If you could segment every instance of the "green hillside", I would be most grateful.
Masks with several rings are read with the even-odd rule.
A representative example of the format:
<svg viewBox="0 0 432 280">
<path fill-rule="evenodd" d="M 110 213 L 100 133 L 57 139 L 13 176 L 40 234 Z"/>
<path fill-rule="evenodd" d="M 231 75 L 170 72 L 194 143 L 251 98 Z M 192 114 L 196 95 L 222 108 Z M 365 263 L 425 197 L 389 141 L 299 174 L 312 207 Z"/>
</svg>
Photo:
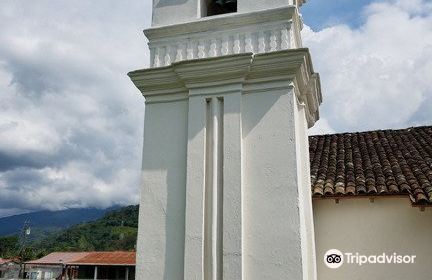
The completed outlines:
<svg viewBox="0 0 432 280">
<path fill-rule="evenodd" d="M 101 218 L 108 212 L 119 208 L 119 205 L 105 209 L 87 208 L 76 208 L 54 211 L 40 211 L 4 217 L 0 217 L 0 236 L 20 235 L 24 223 L 28 221 L 32 231 L 32 240 L 37 240 L 40 236 L 44 236 L 48 233 L 64 229 L 76 224 L 93 221 Z"/>
<path fill-rule="evenodd" d="M 101 219 L 72 226 L 64 230 L 54 233 L 48 234 L 40 240 L 32 242 L 28 245 L 25 254 L 25 259 L 30 259 L 42 256 L 54 251 L 101 251 L 124 250 L 134 250 L 135 248 L 138 224 L 138 205 L 120 208 L 109 212 Z M 0 243 L 6 246 L 0 246 L 0 257 L 10 257 L 14 252 L 18 253 L 18 239 L 13 237 L 4 237 L 0 239 Z"/>
</svg>

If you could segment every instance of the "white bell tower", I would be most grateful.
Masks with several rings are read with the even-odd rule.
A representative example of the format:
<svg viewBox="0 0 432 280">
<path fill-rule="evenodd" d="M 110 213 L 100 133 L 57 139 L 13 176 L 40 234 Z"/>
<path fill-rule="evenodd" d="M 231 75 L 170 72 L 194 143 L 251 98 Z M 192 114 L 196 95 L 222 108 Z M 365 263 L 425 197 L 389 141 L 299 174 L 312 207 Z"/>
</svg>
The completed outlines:
<svg viewBox="0 0 432 280">
<path fill-rule="evenodd" d="M 302 48 L 301 37 L 302 22 L 297 10 L 304 0 L 154 0 L 152 28 L 143 31 L 148 38 L 151 57 L 150 68 L 131 72 L 129 76 L 144 96 L 146 101 L 141 195 L 136 277 L 140 280 L 315 280 L 316 276 L 307 130 L 319 118 L 318 109 L 321 99 L 319 76 L 313 70 L 308 49 Z"/>
</svg>

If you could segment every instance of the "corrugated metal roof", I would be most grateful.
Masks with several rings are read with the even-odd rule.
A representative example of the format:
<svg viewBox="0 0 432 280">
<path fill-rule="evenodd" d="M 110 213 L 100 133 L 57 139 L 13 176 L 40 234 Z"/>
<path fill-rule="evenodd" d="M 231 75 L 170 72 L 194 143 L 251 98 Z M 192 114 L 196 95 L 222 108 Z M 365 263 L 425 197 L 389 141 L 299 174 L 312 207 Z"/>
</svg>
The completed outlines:
<svg viewBox="0 0 432 280">
<path fill-rule="evenodd" d="M 26 264 L 66 264 L 75 261 L 84 257 L 90 253 L 88 252 L 54 252 L 44 257 L 39 259 L 26 262 Z"/>
<path fill-rule="evenodd" d="M 116 251 L 113 252 L 91 252 L 82 258 L 74 261 L 70 262 L 70 264 L 83 265 L 126 265 L 134 266 L 136 262 L 136 252 Z"/>
</svg>

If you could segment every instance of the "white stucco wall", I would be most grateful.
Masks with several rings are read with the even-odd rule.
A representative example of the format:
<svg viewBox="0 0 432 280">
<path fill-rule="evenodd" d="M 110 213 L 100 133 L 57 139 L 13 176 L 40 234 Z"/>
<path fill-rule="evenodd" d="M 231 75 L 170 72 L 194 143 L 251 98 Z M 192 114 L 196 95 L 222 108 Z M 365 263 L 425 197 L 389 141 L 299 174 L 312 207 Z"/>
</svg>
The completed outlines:
<svg viewBox="0 0 432 280">
<path fill-rule="evenodd" d="M 312 274 L 302 269 L 314 269 L 307 257 L 311 250 L 306 231 L 306 227 L 311 223 L 310 215 L 299 202 L 308 204 L 308 199 L 304 202 L 304 196 L 310 194 L 299 194 L 299 184 L 304 184 L 305 177 L 295 159 L 302 156 L 308 148 L 299 142 L 304 140 L 307 125 L 304 114 L 298 106 L 293 88 L 271 92 L 247 94 L 241 98 L 242 171 L 233 169 L 234 174 L 228 180 L 242 174 L 243 247 L 244 265 L 242 279 L 284 279 L 291 277 L 298 279 L 314 279 L 307 277 Z M 141 192 L 140 227 L 138 241 L 138 275 L 153 279 L 183 279 L 185 228 L 185 199 L 191 199 L 191 194 L 186 194 L 186 170 L 188 141 L 196 141 L 205 131 L 205 126 L 198 124 L 199 129 L 188 135 L 187 120 L 195 109 L 203 110 L 205 97 L 196 97 L 203 102 L 196 104 L 183 101 L 147 104 L 143 159 L 143 185 Z M 231 223 L 227 223 L 224 227 L 228 237 L 242 235 L 229 227 Z M 200 214 L 202 207 L 201 197 L 196 197 L 193 205 L 199 208 L 195 213 Z M 226 106 L 232 106 L 233 102 L 234 95 L 225 96 Z M 235 110 L 224 107 L 228 117 L 233 117 Z M 198 118 L 191 118 L 201 124 L 206 115 L 201 114 Z M 227 219 L 232 219 L 239 215 L 230 215 L 226 214 Z M 202 153 L 194 149 L 196 155 L 202 158 Z M 230 132 L 225 137 L 233 137 L 236 133 Z M 226 182 L 225 187 L 228 193 L 231 189 Z M 201 259 L 200 249 L 196 259 Z M 224 172 L 226 176 L 232 167 Z M 233 142 L 225 138 L 226 143 Z M 195 163 L 203 165 L 197 159 Z M 199 171 L 194 167 L 193 172 Z M 193 125 L 189 123 L 189 130 Z M 233 155 L 231 150 L 229 157 Z"/>
<path fill-rule="evenodd" d="M 308 157 L 306 128 L 316 120 L 316 115 L 311 115 L 308 107 L 319 101 L 304 97 L 317 96 L 317 92 L 303 90 L 317 78 L 312 74 L 308 50 L 289 50 L 258 55 L 245 54 L 178 63 L 166 68 L 140 70 L 129 74 L 146 96 L 143 160 L 143 179 L 141 194 L 137 256 L 137 279 L 168 280 L 182 279 L 271 280 L 287 279 L 315 280 L 314 266 L 310 193 L 306 191 L 310 185 L 307 161 L 300 160 Z"/>
<path fill-rule="evenodd" d="M 285 6 L 292 5 L 296 4 L 297 0 L 238 0 L 238 12 L 242 13 L 243 12 L 249 12 L 263 10 L 282 7 Z"/>
<path fill-rule="evenodd" d="M 185 210 L 186 162 L 188 102 L 184 101 L 149 104 L 145 112 L 146 124 L 144 130 L 143 167 L 143 179 L 141 194 L 137 256 L 137 275 L 141 275 L 145 279 L 183 279 L 184 230 Z"/>
<path fill-rule="evenodd" d="M 30 274 L 30 279 L 55 279 L 61 274 L 62 270 L 61 266 L 36 266 L 34 267 L 28 267 L 26 268 L 26 272 L 29 276 Z M 5 277 L 5 279 L 11 279 L 6 277 Z M 19 268 L 18 271 L 16 272 L 19 272 Z"/>
<path fill-rule="evenodd" d="M 297 185 L 297 175 L 295 131 L 294 119 L 295 109 L 295 98 L 292 91 L 282 91 L 266 92 L 266 94 L 252 94 L 244 96 L 242 105 L 243 163 L 244 180 L 243 193 L 243 205 L 244 237 L 243 246 L 245 279 L 302 279 L 302 259 L 300 237 L 299 199 Z"/>
<path fill-rule="evenodd" d="M 372 203 L 367 199 L 343 199 L 337 204 L 332 199 L 318 200 L 313 201 L 316 245 L 318 280 L 381 280 L 385 279 L 400 280 L 430 280 L 432 273 L 432 244 L 431 240 L 432 234 L 432 209 L 427 207 L 423 213 L 417 208 L 411 207 L 409 199 L 397 197 L 393 198 L 378 198 Z M 395 253 L 403 255 L 416 255 L 415 264 L 365 264 L 361 266 L 346 263 L 337 269 L 330 269 L 324 263 L 323 259 L 325 252 L 330 249 L 337 249 L 343 252 L 359 253 L 365 255 L 379 255 L 383 253 L 391 254 Z"/>
<path fill-rule="evenodd" d="M 153 6 L 152 27 L 163 26 L 188 22 L 195 21 L 206 16 L 207 12 L 205 10 L 207 5 L 206 3 L 210 0 L 153 0 Z M 239 13 L 245 13 L 277 8 L 284 7 L 291 5 L 294 5 L 301 0 L 238 0 L 237 8 Z"/>
<path fill-rule="evenodd" d="M 300 191 L 305 189 L 304 184 L 310 185 L 305 162 L 299 159 L 307 156 L 306 133 L 307 123 L 303 107 L 299 105 L 292 86 L 284 89 L 253 93 L 224 95 L 224 186 L 224 250 L 224 279 L 289 279 L 314 279 L 313 236 L 310 193 Z M 196 96 L 184 101 L 147 104 L 143 159 L 143 186 L 141 192 L 140 225 L 138 239 L 137 275 L 144 279 L 191 279 L 201 271 L 203 236 L 202 238 L 203 190 L 202 168 L 204 159 L 204 148 L 206 96 Z M 191 190 L 195 186 L 196 194 Z"/>
<path fill-rule="evenodd" d="M 302 255 L 304 279 L 316 279 L 315 243 L 314 236 L 313 211 L 312 207 L 311 190 L 308 186 L 311 186 L 310 175 L 309 151 L 306 114 L 305 113 L 305 105 L 295 101 L 295 110 L 298 112 L 295 114 L 296 136 L 296 150 L 297 162 L 299 166 L 298 171 L 298 184 L 300 217 L 300 229 L 302 240 Z"/>
<path fill-rule="evenodd" d="M 199 10 L 198 7 L 198 0 L 153 0 L 153 5 L 152 26 L 162 26 L 167 25 L 187 22 L 192 21 L 197 19 Z"/>
</svg>

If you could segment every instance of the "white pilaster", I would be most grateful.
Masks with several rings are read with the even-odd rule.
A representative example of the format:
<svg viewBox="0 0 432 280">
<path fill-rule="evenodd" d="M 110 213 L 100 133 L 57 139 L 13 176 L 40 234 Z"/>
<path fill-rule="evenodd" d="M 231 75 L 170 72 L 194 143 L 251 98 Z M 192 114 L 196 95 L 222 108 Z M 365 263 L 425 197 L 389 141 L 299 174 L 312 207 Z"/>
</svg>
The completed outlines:
<svg viewBox="0 0 432 280">
<path fill-rule="evenodd" d="M 205 177 L 205 158 L 206 136 L 205 130 L 203 129 L 206 125 L 206 101 L 202 97 L 198 96 L 189 98 L 188 129 L 187 164 L 186 198 L 185 229 L 184 279 L 190 279 L 194 280 L 203 279 L 204 271 L 204 260 L 203 256 L 204 252 L 204 203 L 206 178 Z"/>
<path fill-rule="evenodd" d="M 223 164 L 223 172 L 224 176 L 223 183 L 224 188 L 223 197 L 223 256 L 224 260 L 223 265 L 223 279 L 230 280 L 243 279 L 242 274 L 243 269 L 242 230 L 242 164 L 241 160 L 242 144 L 241 139 L 242 135 L 241 120 L 241 92 L 224 96 L 224 127 L 223 131 L 224 139 Z"/>
<path fill-rule="evenodd" d="M 196 194 L 192 197 L 188 195 L 186 203 L 186 220 L 185 279 L 193 279 L 202 271 L 201 279 L 241 279 L 242 264 L 241 241 L 241 134 L 240 111 L 242 82 L 249 68 L 251 55 L 234 56 L 221 59 L 213 59 L 211 63 L 208 61 L 179 63 L 174 70 L 184 82 L 189 91 L 189 133 L 188 156 L 188 182 L 187 189 Z M 223 72 L 229 79 L 220 79 Z M 189 241 L 191 234 L 195 237 L 193 242 Z M 196 201 L 199 197 L 202 203 Z"/>
</svg>

